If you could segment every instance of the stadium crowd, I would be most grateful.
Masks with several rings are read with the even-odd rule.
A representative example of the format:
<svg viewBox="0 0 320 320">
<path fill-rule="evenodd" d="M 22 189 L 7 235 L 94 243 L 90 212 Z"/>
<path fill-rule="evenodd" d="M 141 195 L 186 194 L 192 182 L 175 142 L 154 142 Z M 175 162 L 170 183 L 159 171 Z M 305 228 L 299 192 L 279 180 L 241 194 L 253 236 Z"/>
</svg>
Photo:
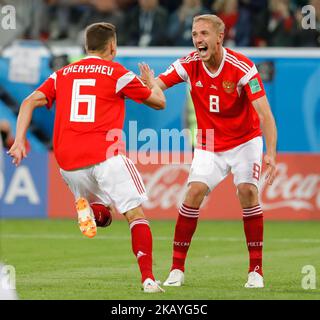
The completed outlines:
<svg viewBox="0 0 320 320">
<path fill-rule="evenodd" d="M 35 39 L 46 41 L 63 41 L 74 44 L 83 44 L 83 32 L 86 26 L 92 23 L 103 21 L 112 23 L 117 26 L 118 44 L 122 46 L 192 46 L 191 32 L 192 18 L 196 15 L 208 13 L 215 13 L 225 22 L 226 28 L 225 45 L 230 47 L 237 46 L 300 47 L 320 47 L 320 0 L 161 0 L 18 0 L 5 1 L 0 0 L 0 5 L 9 4 L 16 6 L 17 16 L 17 22 L 20 38 Z M 301 21 L 303 17 L 301 9 L 305 5 L 313 5 L 316 11 L 316 29 L 310 30 L 303 29 Z"/>
</svg>

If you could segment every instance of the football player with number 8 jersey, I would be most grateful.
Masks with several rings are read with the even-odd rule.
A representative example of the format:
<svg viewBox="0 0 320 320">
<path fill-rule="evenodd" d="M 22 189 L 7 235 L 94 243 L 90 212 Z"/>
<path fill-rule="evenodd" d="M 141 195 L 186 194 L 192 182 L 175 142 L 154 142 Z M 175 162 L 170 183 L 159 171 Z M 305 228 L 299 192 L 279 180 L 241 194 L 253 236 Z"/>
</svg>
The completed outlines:
<svg viewBox="0 0 320 320">
<path fill-rule="evenodd" d="M 166 103 L 164 95 L 154 79 L 153 73 L 147 64 L 139 64 L 141 75 L 148 80 L 148 87 L 132 72 L 112 60 L 116 57 L 116 31 L 114 25 L 107 23 L 97 23 L 86 27 L 86 49 L 88 56 L 55 72 L 33 93 L 23 101 L 18 115 L 16 140 L 8 153 L 13 157 L 13 163 L 18 165 L 26 155 L 24 143 L 34 108 L 46 105 L 49 109 L 56 100 L 53 148 L 62 176 L 75 197 L 79 224 L 81 232 L 90 238 L 95 236 L 101 215 L 109 215 L 108 219 L 101 219 L 104 226 L 110 224 L 111 218 L 108 207 L 115 207 L 127 220 L 131 229 L 132 248 L 139 265 L 144 293 L 163 292 L 163 290 L 154 279 L 152 268 L 152 236 L 148 221 L 144 215 L 141 205 L 147 198 L 144 185 L 140 175 L 131 160 L 126 157 L 121 134 L 123 127 L 125 112 L 125 96 L 156 109 L 163 109 Z"/>
<path fill-rule="evenodd" d="M 263 214 L 259 202 L 258 193 L 262 162 L 262 134 L 264 134 L 266 143 L 266 154 L 264 158 L 267 169 L 267 175 L 268 183 L 272 184 L 275 174 L 276 142 L 277 138 L 275 122 L 266 97 L 262 82 L 256 67 L 252 61 L 240 53 L 223 47 L 224 23 L 220 18 L 214 15 L 202 15 L 194 18 L 192 30 L 192 37 L 196 51 L 183 58 L 177 60 L 162 74 L 157 79 L 159 86 L 164 90 L 185 81 L 189 86 L 197 120 L 198 131 L 197 142 L 188 180 L 188 189 L 177 220 L 173 244 L 173 260 L 169 276 L 164 285 L 169 286 L 181 286 L 184 281 L 184 272 L 186 256 L 194 233 L 196 229 L 200 206 L 205 196 L 212 190 L 231 172 L 233 176 L 243 213 L 244 228 L 250 260 L 249 265 L 248 280 L 244 287 L 251 288 L 259 288 L 264 286 L 262 266 L 263 226 Z"/>
</svg>

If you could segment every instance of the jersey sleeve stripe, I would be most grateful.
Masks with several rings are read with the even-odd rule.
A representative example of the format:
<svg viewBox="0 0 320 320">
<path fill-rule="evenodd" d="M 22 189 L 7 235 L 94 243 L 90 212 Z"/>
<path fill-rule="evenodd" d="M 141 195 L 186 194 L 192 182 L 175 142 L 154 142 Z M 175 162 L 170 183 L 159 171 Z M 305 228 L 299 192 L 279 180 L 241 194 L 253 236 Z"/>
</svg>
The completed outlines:
<svg viewBox="0 0 320 320">
<path fill-rule="evenodd" d="M 248 67 L 240 62 L 240 61 L 235 59 L 230 56 L 227 56 L 228 60 L 233 62 L 233 63 L 238 65 L 242 67 L 243 69 L 247 70 L 247 72 L 249 71 L 251 67 Z"/>
<path fill-rule="evenodd" d="M 234 61 L 229 59 L 227 56 L 225 60 L 226 61 L 228 62 L 239 69 L 244 73 L 246 74 L 250 71 L 248 70 L 243 68 L 241 65 L 234 63 Z"/>
<path fill-rule="evenodd" d="M 181 61 L 190 59 L 199 58 L 199 54 L 197 53 L 193 55 L 189 55 L 185 57 L 180 59 Z"/>
<path fill-rule="evenodd" d="M 57 76 L 56 72 L 54 72 L 48 77 L 54 80 L 54 87 L 56 90 L 56 84 Z"/>
<path fill-rule="evenodd" d="M 192 56 L 194 57 L 188 56 L 187 58 L 181 59 L 180 58 L 180 63 L 188 63 L 194 61 L 200 60 L 200 57 L 198 56 Z"/>
<path fill-rule="evenodd" d="M 185 82 L 189 82 L 189 77 L 185 69 L 182 65 L 179 60 L 178 60 L 174 62 L 173 65 L 176 70 L 178 74 Z"/>
<path fill-rule="evenodd" d="M 116 93 L 118 93 L 120 91 L 132 81 L 136 76 L 133 72 L 129 71 L 129 72 L 125 74 L 121 77 L 118 80 L 116 86 Z"/>
<path fill-rule="evenodd" d="M 244 67 L 243 68 L 250 70 L 249 69 L 252 67 L 243 61 L 241 61 L 236 57 L 234 56 L 229 53 L 227 53 L 227 57 L 228 57 L 236 63 L 239 64 L 240 64 Z"/>
<path fill-rule="evenodd" d="M 255 65 L 254 65 L 246 75 L 245 75 L 239 80 L 238 85 L 239 86 L 245 86 L 249 81 L 252 77 L 258 73 L 258 71 Z"/>
</svg>

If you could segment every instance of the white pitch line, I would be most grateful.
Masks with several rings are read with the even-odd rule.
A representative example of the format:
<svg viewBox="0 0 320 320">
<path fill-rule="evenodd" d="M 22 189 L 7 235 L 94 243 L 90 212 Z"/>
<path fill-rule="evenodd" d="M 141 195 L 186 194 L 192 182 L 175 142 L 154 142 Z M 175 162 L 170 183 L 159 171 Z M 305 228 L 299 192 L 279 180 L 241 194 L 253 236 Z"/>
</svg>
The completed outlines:
<svg viewBox="0 0 320 320">
<path fill-rule="evenodd" d="M 79 234 L 79 236 L 75 235 L 65 234 L 33 234 L 5 233 L 1 233 L 0 238 L 7 239 L 37 239 L 60 240 L 89 240 Z M 199 236 L 194 238 L 195 241 L 203 241 L 220 242 L 224 241 L 231 242 L 239 242 L 245 241 L 244 237 L 203 237 Z M 267 242 L 286 242 L 297 243 L 320 243 L 320 239 L 308 239 L 304 238 L 298 239 L 283 238 L 277 239 L 278 238 L 267 239 Z M 128 240 L 132 237 L 128 236 L 112 236 L 100 235 L 98 234 L 93 240 Z M 168 241 L 172 240 L 172 236 L 154 236 L 152 239 L 160 241 Z"/>
</svg>

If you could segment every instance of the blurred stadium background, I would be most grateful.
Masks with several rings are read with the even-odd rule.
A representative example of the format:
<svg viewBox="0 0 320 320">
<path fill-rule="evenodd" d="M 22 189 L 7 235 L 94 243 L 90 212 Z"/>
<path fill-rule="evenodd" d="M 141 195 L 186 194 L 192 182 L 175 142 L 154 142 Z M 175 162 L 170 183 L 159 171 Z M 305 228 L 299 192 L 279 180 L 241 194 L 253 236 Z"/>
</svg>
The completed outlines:
<svg viewBox="0 0 320 320">
<path fill-rule="evenodd" d="M 138 72 L 137 62 L 145 61 L 159 74 L 176 59 L 192 51 L 191 28 L 193 15 L 212 12 L 220 16 L 227 25 L 225 45 L 249 56 L 256 64 L 261 74 L 278 127 L 278 175 L 272 187 L 262 183 L 261 201 L 266 221 L 266 263 L 273 272 L 268 276 L 283 287 L 270 289 L 266 295 L 252 295 L 229 288 L 214 295 L 206 279 L 199 281 L 190 275 L 191 284 L 184 295 L 180 293 L 179 298 L 213 299 L 218 298 L 320 298 L 319 290 L 312 296 L 301 289 L 301 267 L 312 264 L 320 273 L 320 89 L 320 0 L 77 0 L 0 0 L 0 108 L 1 130 L 7 132 L 7 137 L 14 137 L 17 114 L 21 101 L 55 70 L 83 56 L 83 31 L 86 25 L 100 21 L 112 22 L 117 26 L 119 47 L 117 60 L 129 69 Z M 56 289 L 61 278 L 72 288 L 76 282 L 71 275 L 76 268 L 81 277 L 89 272 L 96 273 L 98 279 L 104 273 L 97 267 L 93 269 L 74 258 L 79 241 L 90 253 L 93 248 L 77 232 L 76 222 L 65 218 L 76 218 L 72 195 L 62 181 L 52 151 L 51 140 L 55 110 L 36 109 L 28 138 L 31 153 L 19 168 L 12 166 L 9 158 L 5 155 L 5 168 L 0 178 L 2 261 L 15 266 L 17 271 L 17 286 L 22 298 L 131 298 L 122 295 L 128 289 L 120 286 L 117 295 L 103 295 L 103 286 L 98 284 L 98 289 L 90 288 L 91 294 L 80 293 L 79 284 L 68 294 Z M 239 263 L 246 269 L 246 254 L 244 238 L 241 232 L 241 213 L 230 176 L 207 199 L 200 216 L 201 223 L 190 254 L 200 267 L 207 260 L 205 270 L 209 275 L 212 264 L 217 266 L 217 261 L 210 258 L 220 257 L 218 271 L 223 275 L 231 265 Z M 169 268 L 174 221 L 185 190 L 189 165 L 181 164 L 137 164 L 144 179 L 150 199 L 144 206 L 145 212 L 154 225 L 156 266 L 164 278 Z M 137 121 L 137 134 L 146 128 L 152 128 L 160 135 L 162 129 L 193 129 L 196 122 L 185 84 L 166 91 L 167 109 L 157 113 L 128 100 L 125 131 L 127 137 L 131 134 L 129 121 Z M 129 237 L 123 221 L 114 221 L 114 228 L 103 230 L 106 245 L 116 249 L 122 233 Z M 304 16 L 302 8 L 307 5 L 313 6 L 315 14 L 315 28 L 307 29 L 302 28 Z M 129 256 L 124 264 L 133 268 L 124 271 L 135 280 L 138 274 L 127 240 L 123 255 Z M 123 257 L 117 255 L 113 258 L 114 268 L 103 281 L 114 281 L 107 286 L 109 290 L 121 276 L 116 267 L 118 257 L 122 262 Z M 15 10 L 15 29 L 5 29 L 10 11 L 6 5 L 12 5 Z M 192 152 L 192 140 L 188 146 L 172 146 L 162 152 Z M 127 145 L 129 151 L 139 151 L 147 141 L 140 137 L 136 144 Z M 210 251 L 210 241 L 223 242 L 221 253 Z M 94 239 L 95 255 L 99 255 L 104 245 Z M 202 285 L 207 288 L 197 295 L 192 289 L 192 285 Z M 63 265 L 64 274 L 53 273 Z M 105 261 L 99 256 L 99 265 L 105 265 Z M 174 290 L 169 299 L 178 297 Z M 243 251 L 241 257 L 237 255 L 239 250 Z M 292 292 L 287 296 L 285 289 Z"/>
</svg>

